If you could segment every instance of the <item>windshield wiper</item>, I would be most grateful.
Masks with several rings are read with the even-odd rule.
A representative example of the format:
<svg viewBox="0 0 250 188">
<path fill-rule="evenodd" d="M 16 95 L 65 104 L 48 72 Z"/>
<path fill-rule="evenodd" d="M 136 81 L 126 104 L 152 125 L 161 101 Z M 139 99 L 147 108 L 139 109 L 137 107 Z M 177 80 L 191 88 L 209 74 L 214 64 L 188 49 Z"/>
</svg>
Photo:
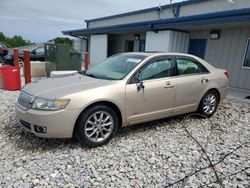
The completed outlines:
<svg viewBox="0 0 250 188">
<path fill-rule="evenodd" d="M 93 74 L 89 74 L 85 73 L 85 75 L 93 78 L 99 78 L 99 77 Z"/>
<path fill-rule="evenodd" d="M 97 75 L 99 76 L 89 73 L 91 74 L 85 73 L 85 75 L 91 77 L 99 79 L 112 80 L 114 79 L 107 77 L 103 75 Z"/>
<path fill-rule="evenodd" d="M 79 74 L 86 75 L 86 71 L 78 71 Z"/>
</svg>

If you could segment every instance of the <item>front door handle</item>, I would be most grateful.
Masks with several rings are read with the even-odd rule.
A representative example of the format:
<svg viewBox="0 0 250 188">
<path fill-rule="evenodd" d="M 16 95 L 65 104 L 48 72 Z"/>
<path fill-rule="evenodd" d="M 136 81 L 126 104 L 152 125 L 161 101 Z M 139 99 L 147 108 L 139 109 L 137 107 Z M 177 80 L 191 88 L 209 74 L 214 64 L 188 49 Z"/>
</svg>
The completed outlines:
<svg viewBox="0 0 250 188">
<path fill-rule="evenodd" d="M 170 81 L 168 81 L 167 83 L 166 81 L 164 88 L 173 88 L 174 87 L 173 83 L 172 85 Z"/>
</svg>

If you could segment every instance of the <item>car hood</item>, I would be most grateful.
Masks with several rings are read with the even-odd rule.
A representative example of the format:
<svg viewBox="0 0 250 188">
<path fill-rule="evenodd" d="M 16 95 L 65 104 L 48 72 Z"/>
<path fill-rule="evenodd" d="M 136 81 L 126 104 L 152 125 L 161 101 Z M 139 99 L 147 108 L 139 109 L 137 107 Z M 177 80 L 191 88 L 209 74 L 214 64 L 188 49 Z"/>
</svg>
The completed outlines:
<svg viewBox="0 0 250 188">
<path fill-rule="evenodd" d="M 74 75 L 66 76 L 64 77 L 43 79 L 26 85 L 22 90 L 23 91 L 34 96 L 42 97 L 47 98 L 53 99 L 54 98 L 60 98 L 77 92 L 96 88 L 106 86 L 114 83 L 112 82 L 114 81 L 94 78 L 86 76 L 80 74 L 76 74 Z"/>
</svg>

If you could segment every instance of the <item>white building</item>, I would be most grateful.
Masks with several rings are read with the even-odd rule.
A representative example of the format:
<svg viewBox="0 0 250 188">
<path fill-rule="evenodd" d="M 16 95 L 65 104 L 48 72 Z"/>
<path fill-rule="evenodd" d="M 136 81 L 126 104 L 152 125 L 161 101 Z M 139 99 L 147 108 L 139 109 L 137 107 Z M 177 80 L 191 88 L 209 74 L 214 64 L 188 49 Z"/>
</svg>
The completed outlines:
<svg viewBox="0 0 250 188">
<path fill-rule="evenodd" d="M 90 20 L 86 20 L 87 28 L 67 31 L 63 31 L 64 34 L 78 37 L 87 40 L 90 57 L 90 63 L 94 64 L 116 53 L 134 51 L 156 51 L 179 52 L 190 53 L 203 58 L 216 67 L 227 69 L 230 73 L 230 86 L 236 88 L 244 90 L 250 90 L 250 0 L 191 0 L 187 1 L 146 9 L 100 18 Z"/>
</svg>

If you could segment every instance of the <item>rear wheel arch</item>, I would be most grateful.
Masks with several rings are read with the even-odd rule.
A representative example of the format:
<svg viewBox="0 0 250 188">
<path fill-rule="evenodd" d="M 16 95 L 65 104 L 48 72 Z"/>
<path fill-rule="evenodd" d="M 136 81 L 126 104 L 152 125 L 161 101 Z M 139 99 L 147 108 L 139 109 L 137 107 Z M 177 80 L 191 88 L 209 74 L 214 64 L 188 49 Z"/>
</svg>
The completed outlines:
<svg viewBox="0 0 250 188">
<path fill-rule="evenodd" d="M 215 88 L 210 88 L 212 89 L 207 90 L 202 96 L 200 100 L 199 104 L 197 108 L 197 112 L 201 114 L 206 116 L 207 117 L 211 117 L 215 112 L 217 108 L 219 103 L 220 103 L 220 94 L 219 90 Z M 210 93 L 215 93 L 213 94 L 217 95 L 217 100 L 214 112 L 210 114 L 204 114 L 203 110 L 203 106 L 204 98 L 205 97 Z"/>
<path fill-rule="evenodd" d="M 74 137 L 75 133 L 76 129 L 77 131 L 77 125 L 81 118 L 82 113 L 83 113 L 87 110 L 95 106 L 102 105 L 108 106 L 109 107 L 113 109 L 116 113 L 118 119 L 119 125 L 118 124 L 119 128 L 122 126 L 122 116 L 120 108 L 115 104 L 109 101 L 97 101 L 99 102 L 95 102 L 91 104 L 90 104 L 82 110 L 82 111 L 78 116 L 74 126 L 73 135 Z"/>
<path fill-rule="evenodd" d="M 213 89 L 209 89 L 206 93 L 210 91 L 214 91 L 218 94 L 219 100 L 218 98 L 218 102 L 220 102 L 220 96 L 221 98 L 219 90 L 216 88 L 211 88 Z"/>
</svg>

